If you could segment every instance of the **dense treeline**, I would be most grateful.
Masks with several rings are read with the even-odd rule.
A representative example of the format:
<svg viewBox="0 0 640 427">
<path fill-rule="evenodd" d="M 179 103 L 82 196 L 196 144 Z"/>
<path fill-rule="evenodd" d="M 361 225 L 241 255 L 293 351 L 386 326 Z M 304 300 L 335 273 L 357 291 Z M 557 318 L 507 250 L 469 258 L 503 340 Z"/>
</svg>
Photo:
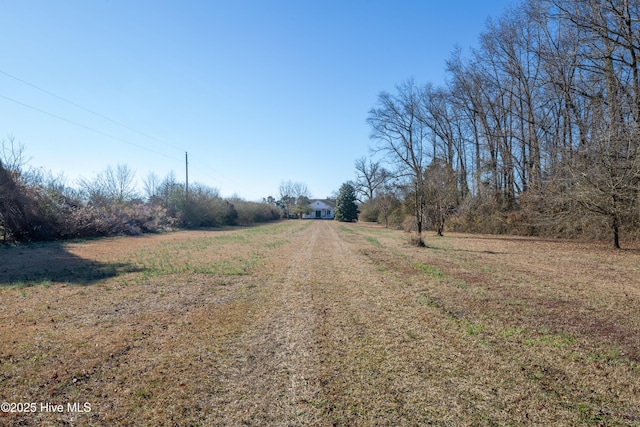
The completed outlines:
<svg viewBox="0 0 640 427">
<path fill-rule="evenodd" d="M 423 223 L 441 232 L 441 222 L 456 230 L 498 233 L 519 233 L 573 237 L 610 238 L 618 248 L 621 233 L 634 238 L 640 218 L 638 144 L 640 116 L 640 0 L 530 0 L 508 10 L 501 18 L 489 22 L 477 48 L 465 56 L 457 49 L 447 63 L 448 82 L 445 88 L 418 84 L 411 80 L 398 85 L 395 93 L 382 92 L 368 117 L 377 150 L 392 167 L 383 171 L 387 179 L 373 192 L 362 191 L 365 203 L 363 214 L 381 215 L 380 203 L 395 203 L 395 208 L 411 214 L 419 232 Z M 357 165 L 360 188 L 369 188 L 365 172 L 371 172 L 373 164 L 360 161 Z"/>
<path fill-rule="evenodd" d="M 13 137 L 0 142 L 0 241 L 33 241 L 126 234 L 133 235 L 145 232 L 154 232 L 176 228 L 215 227 L 229 225 L 245 225 L 279 219 L 282 213 L 278 207 L 264 203 L 247 202 L 237 198 L 224 200 L 215 189 L 197 184 L 190 185 L 187 198 L 184 183 L 177 182 L 173 173 L 162 179 L 151 173 L 144 181 L 145 195 L 139 195 L 135 185 L 135 174 L 127 165 L 109 167 L 91 179 L 83 179 L 74 187 L 67 185 L 64 179 L 36 169 L 25 169 L 24 146 L 15 143 Z"/>
</svg>

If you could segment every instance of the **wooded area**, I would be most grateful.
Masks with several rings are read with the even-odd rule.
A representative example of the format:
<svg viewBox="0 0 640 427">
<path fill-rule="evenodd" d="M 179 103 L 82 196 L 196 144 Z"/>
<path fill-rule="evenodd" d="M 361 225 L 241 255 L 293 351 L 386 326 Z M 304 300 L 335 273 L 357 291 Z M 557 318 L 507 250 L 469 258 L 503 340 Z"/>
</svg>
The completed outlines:
<svg viewBox="0 0 640 427">
<path fill-rule="evenodd" d="M 390 195 L 396 210 L 411 214 L 419 236 L 424 222 L 441 234 L 444 217 L 450 230 L 610 239 L 618 249 L 621 235 L 636 237 L 640 215 L 638 200 L 639 169 L 638 160 L 638 127 L 640 123 L 640 2 L 633 0 L 530 0 L 508 10 L 501 18 L 489 21 L 478 46 L 467 55 L 457 48 L 447 63 L 448 84 L 443 88 L 408 80 L 398 85 L 394 93 L 382 92 L 368 117 L 376 152 L 384 154 L 380 162 L 391 165 L 382 171 L 388 182 L 379 184 L 367 174 L 381 169 L 379 163 L 360 160 L 356 166 L 364 203 L 363 214 L 388 223 Z M 403 214 L 395 214 L 396 223 L 402 223 Z"/>
</svg>

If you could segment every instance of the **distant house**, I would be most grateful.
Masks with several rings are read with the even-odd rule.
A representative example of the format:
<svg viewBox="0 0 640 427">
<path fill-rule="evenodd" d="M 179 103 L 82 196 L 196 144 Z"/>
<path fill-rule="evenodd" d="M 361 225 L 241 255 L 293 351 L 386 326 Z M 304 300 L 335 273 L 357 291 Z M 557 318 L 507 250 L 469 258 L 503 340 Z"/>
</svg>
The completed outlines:
<svg viewBox="0 0 640 427">
<path fill-rule="evenodd" d="M 321 200 L 319 199 L 313 199 L 308 202 L 311 208 L 310 213 L 302 215 L 304 219 L 333 219 L 335 212 L 335 201 L 326 199 Z"/>
</svg>

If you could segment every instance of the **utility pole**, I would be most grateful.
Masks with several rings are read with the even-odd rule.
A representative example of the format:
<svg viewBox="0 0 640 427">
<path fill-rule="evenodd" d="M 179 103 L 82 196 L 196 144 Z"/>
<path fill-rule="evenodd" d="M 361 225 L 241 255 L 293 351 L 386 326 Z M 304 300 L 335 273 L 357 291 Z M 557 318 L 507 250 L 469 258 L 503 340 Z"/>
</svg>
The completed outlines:
<svg viewBox="0 0 640 427">
<path fill-rule="evenodd" d="M 185 186 L 185 199 L 188 204 L 188 193 L 189 189 L 188 178 L 188 154 L 185 150 L 185 173 L 186 177 Z"/>
</svg>

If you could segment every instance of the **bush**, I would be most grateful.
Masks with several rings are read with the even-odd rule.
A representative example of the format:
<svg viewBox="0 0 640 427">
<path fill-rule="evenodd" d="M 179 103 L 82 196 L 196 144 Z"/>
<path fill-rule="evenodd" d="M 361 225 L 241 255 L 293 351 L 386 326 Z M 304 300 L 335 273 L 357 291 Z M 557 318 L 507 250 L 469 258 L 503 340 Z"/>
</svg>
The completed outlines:
<svg viewBox="0 0 640 427">
<path fill-rule="evenodd" d="M 147 232 L 157 232 L 172 229 L 176 223 L 176 219 L 167 216 L 165 209 L 159 206 L 140 204 L 117 206 L 81 205 L 65 205 L 60 212 L 61 218 L 57 232 L 57 238 L 82 238 L 115 235 L 137 235 Z"/>
<path fill-rule="evenodd" d="M 4 240 L 30 241 L 35 240 L 49 240 L 55 238 L 55 227 L 41 203 L 41 198 L 37 188 L 31 187 L 22 182 L 18 172 L 6 169 L 0 161 L 0 226 Z"/>
<path fill-rule="evenodd" d="M 414 233 L 417 232 L 417 225 L 416 218 L 413 216 L 405 216 L 402 222 L 402 229 L 406 232 L 410 233 Z"/>
<path fill-rule="evenodd" d="M 280 209 L 276 206 L 264 203 L 249 202 L 238 200 L 233 202 L 238 214 L 237 223 L 243 225 L 251 225 L 257 223 L 262 223 L 280 219 L 281 214 Z"/>
<path fill-rule="evenodd" d="M 358 220 L 366 222 L 378 222 L 378 219 L 381 213 L 379 208 L 376 206 L 374 201 L 369 201 L 362 203 L 359 207 L 359 213 Z"/>
<path fill-rule="evenodd" d="M 5 168 L 0 158 L 0 239 L 4 241 L 28 241 L 95 237 L 113 235 L 136 235 L 147 232 L 156 232 L 179 227 L 213 227 L 242 224 L 247 225 L 280 219 L 280 208 L 272 204 L 249 202 L 238 199 L 224 200 L 215 189 L 198 184 L 192 185 L 187 198 L 184 185 L 178 183 L 171 174 L 149 195 L 149 202 L 129 198 L 97 197 L 98 191 L 90 191 L 93 187 L 100 189 L 105 185 L 86 185 L 78 191 L 65 186 L 60 178 L 54 179 L 50 174 L 36 169 L 23 173 L 18 169 Z"/>
<path fill-rule="evenodd" d="M 466 198 L 461 205 L 457 212 L 448 219 L 447 228 L 453 231 L 475 233 L 498 234 L 503 234 L 507 232 L 507 227 L 505 213 L 502 211 L 500 203 L 491 197 L 476 196 Z"/>
<path fill-rule="evenodd" d="M 390 212 L 388 218 L 388 227 L 399 230 L 403 228 L 403 223 L 406 217 L 401 208 L 397 208 Z M 378 219 L 378 223 L 384 224 L 385 220 L 384 219 L 384 215 L 381 213 Z"/>
</svg>

